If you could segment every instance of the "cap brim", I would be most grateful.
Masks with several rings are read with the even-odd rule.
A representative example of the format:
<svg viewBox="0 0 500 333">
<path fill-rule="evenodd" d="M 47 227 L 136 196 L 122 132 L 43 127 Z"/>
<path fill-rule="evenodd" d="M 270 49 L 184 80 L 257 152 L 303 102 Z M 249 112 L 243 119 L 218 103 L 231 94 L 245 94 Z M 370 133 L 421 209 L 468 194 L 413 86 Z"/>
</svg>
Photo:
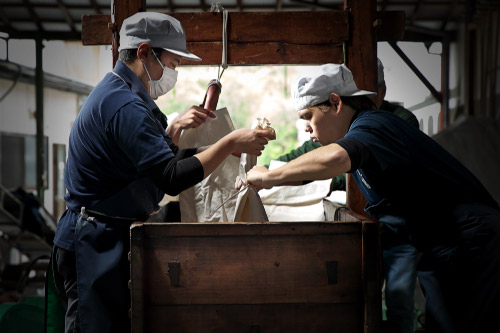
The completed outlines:
<svg viewBox="0 0 500 333">
<path fill-rule="evenodd" d="M 374 96 L 378 94 L 375 92 L 368 91 L 364 90 L 359 90 L 354 93 L 347 95 L 347 94 L 342 96 L 348 96 L 346 97 L 353 96 Z"/>
<path fill-rule="evenodd" d="M 185 59 L 195 61 L 201 61 L 202 59 L 194 54 L 187 51 L 188 50 L 183 51 L 167 48 L 162 48 L 165 50 L 170 52 L 181 56 Z"/>
</svg>

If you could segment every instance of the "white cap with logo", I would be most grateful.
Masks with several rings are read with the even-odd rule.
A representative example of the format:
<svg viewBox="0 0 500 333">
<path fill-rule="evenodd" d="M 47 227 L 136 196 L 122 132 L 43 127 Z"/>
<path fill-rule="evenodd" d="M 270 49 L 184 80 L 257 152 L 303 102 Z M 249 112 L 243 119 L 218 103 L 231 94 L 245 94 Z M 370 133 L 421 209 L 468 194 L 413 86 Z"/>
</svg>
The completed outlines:
<svg viewBox="0 0 500 333">
<path fill-rule="evenodd" d="M 358 89 L 354 81 L 351 71 L 343 64 L 326 64 L 313 69 L 311 75 L 303 76 L 294 82 L 292 94 L 295 101 L 296 109 L 298 111 L 314 106 L 327 101 L 332 93 L 336 93 L 340 96 L 361 96 L 363 95 L 372 96 L 377 94 L 374 92 Z"/>
<path fill-rule="evenodd" d="M 154 48 L 161 48 L 178 55 L 188 60 L 201 61 L 201 58 L 190 52 L 186 48 L 186 39 L 184 30 L 180 22 L 175 18 L 165 14 L 153 12 L 139 12 L 129 17 L 124 20 L 120 30 L 120 42 L 119 51 L 126 49 L 134 49 L 138 48 L 140 44 L 147 42 Z"/>
</svg>

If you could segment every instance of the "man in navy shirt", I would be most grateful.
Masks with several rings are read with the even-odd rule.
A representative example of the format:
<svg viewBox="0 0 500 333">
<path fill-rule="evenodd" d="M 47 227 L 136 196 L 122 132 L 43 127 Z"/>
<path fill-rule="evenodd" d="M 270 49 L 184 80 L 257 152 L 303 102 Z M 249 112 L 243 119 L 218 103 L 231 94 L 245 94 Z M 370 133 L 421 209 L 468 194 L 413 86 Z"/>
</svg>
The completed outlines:
<svg viewBox="0 0 500 333">
<path fill-rule="evenodd" d="M 144 220 L 158 208 L 157 204 L 165 194 L 175 195 L 204 179 L 232 152 L 241 152 L 260 155 L 270 135 L 267 131 L 244 129 L 234 131 L 211 146 L 180 150 L 166 132 L 167 120 L 153 100 L 173 89 L 177 78 L 176 68 L 182 59 L 202 60 L 187 50 L 183 27 L 175 18 L 160 13 L 142 12 L 125 19 L 120 32 L 119 60 L 112 72 L 108 73 L 91 93 L 76 119 L 70 134 L 68 159 L 65 174 L 67 210 L 59 221 L 52 254 L 54 281 L 66 310 L 65 332 L 130 332 L 128 313 L 130 306 L 128 253 L 129 249 L 129 227 L 133 221 Z M 195 115 L 203 121 L 211 112 L 194 105 L 186 114 Z M 181 129 L 176 125 L 176 131 L 199 125 L 186 116 Z"/>
<path fill-rule="evenodd" d="M 395 232 L 399 238 L 415 246 L 423 254 L 419 264 L 419 279 L 426 297 L 426 331 L 437 332 L 500 332 L 500 318 L 497 313 L 500 303 L 500 212 L 498 205 L 474 175 L 432 139 L 394 114 L 374 108 L 373 102 L 367 97 L 375 93 L 358 89 L 348 68 L 344 65 L 325 64 L 310 76 L 301 77 L 295 84 L 293 93 L 299 117 L 306 121 L 306 130 L 311 133 L 311 138 L 323 146 L 291 161 L 282 167 L 272 170 L 257 166 L 248 172 L 247 182 L 257 188 L 270 188 L 276 185 L 299 184 L 306 180 L 329 179 L 346 172 L 350 172 L 367 200 L 366 211 Z"/>
</svg>

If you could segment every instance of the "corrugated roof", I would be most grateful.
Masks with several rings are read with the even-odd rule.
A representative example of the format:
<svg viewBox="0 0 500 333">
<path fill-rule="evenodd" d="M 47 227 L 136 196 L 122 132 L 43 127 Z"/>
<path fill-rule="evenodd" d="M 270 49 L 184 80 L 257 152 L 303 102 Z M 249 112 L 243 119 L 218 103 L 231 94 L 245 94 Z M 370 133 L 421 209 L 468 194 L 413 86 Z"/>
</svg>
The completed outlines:
<svg viewBox="0 0 500 333">
<path fill-rule="evenodd" d="M 110 0 L 3 0 L 0 9 L 0 31 L 7 33 L 13 38 L 33 38 L 40 36 L 45 39 L 54 40 L 81 40 L 81 16 L 85 14 L 110 14 Z M 465 18 L 465 0 L 378 0 L 378 10 L 400 10 L 406 13 L 407 26 L 412 26 L 440 31 L 456 31 Z M 218 0 L 220 4 L 229 11 L 254 11 L 323 10 L 342 9 L 344 1 L 338 0 Z M 191 12 L 210 11 L 211 4 L 216 1 L 198 0 L 146 0 L 146 8 L 150 11 L 169 12 L 186 11 Z M 473 13 L 476 7 L 482 8 L 492 6 L 499 7 L 498 1 L 471 1 Z"/>
</svg>

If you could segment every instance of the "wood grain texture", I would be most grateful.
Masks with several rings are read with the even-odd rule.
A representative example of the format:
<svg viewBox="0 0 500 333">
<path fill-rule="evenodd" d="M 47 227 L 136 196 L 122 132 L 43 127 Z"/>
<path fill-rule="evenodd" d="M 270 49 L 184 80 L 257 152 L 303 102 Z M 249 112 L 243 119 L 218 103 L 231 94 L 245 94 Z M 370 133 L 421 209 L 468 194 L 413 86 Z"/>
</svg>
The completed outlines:
<svg viewBox="0 0 500 333">
<path fill-rule="evenodd" d="M 142 232 L 132 232 L 132 263 L 139 259 L 140 265 L 132 265 L 132 288 L 142 288 L 140 294 L 132 290 L 132 295 L 142 295 L 142 313 L 132 313 L 133 326 L 141 331 L 153 332 L 165 327 L 178 332 L 201 331 L 249 331 L 266 328 L 282 331 L 294 331 L 294 327 L 301 331 L 320 331 L 361 332 L 368 322 L 370 327 L 378 326 L 378 319 L 374 317 L 380 304 L 374 302 L 379 293 L 377 276 L 379 262 L 378 243 L 378 227 L 376 222 L 353 220 L 343 222 L 239 223 L 142 223 L 133 226 Z M 169 266 L 177 269 L 169 273 Z M 132 306 L 133 311 L 141 308 Z M 141 242 L 133 237 L 141 237 Z"/>
</svg>

